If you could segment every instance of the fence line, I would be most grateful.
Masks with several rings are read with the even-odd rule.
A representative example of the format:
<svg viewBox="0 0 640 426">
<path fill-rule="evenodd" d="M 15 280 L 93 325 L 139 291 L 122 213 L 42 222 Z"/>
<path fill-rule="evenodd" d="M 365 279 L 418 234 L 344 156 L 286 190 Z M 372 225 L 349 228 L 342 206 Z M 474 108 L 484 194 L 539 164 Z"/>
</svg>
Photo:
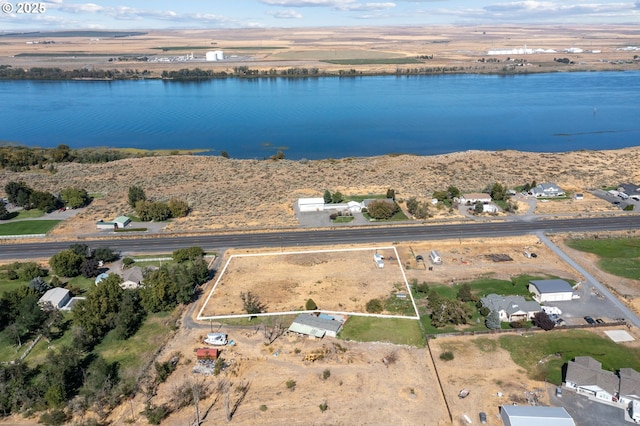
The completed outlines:
<svg viewBox="0 0 640 426">
<path fill-rule="evenodd" d="M 439 337 L 469 336 L 493 334 L 514 333 L 522 334 L 526 333 L 546 331 L 537 327 L 532 327 L 530 328 L 517 328 L 507 329 L 485 330 L 471 331 L 463 332 L 465 331 L 458 332 L 435 334 L 426 334 L 426 339 L 435 339 Z M 578 325 L 556 326 L 553 330 L 575 329 L 592 328 L 598 328 L 616 326 L 628 326 L 627 321 L 619 321 L 615 322 L 606 323 L 589 325 L 591 324 Z"/>
</svg>

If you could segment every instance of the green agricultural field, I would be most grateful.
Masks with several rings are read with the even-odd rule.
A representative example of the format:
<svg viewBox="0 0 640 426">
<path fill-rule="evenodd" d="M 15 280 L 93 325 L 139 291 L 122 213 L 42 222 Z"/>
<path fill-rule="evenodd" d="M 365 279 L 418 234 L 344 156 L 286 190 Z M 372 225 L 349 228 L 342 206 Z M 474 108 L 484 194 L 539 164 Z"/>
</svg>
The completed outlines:
<svg viewBox="0 0 640 426">
<path fill-rule="evenodd" d="M 12 222 L 4 224 L 0 224 L 0 236 L 20 235 L 39 234 L 45 234 L 59 223 L 59 220 L 32 220 L 30 221 L 26 221 Z"/>
<path fill-rule="evenodd" d="M 561 332 L 542 332 L 530 334 L 501 336 L 499 340 L 501 347 L 509 351 L 514 362 L 526 370 L 530 378 L 538 380 L 547 380 L 555 384 L 560 384 L 562 380 L 562 367 L 564 363 L 573 359 L 577 356 L 590 356 L 602 363 L 602 369 L 607 370 L 617 370 L 624 367 L 628 367 L 640 371 L 640 351 L 613 342 L 607 338 L 599 336 L 591 332 L 582 330 L 572 330 Z"/>
<path fill-rule="evenodd" d="M 612 239 L 597 239 L 567 240 L 565 244 L 574 249 L 595 254 L 599 257 L 598 266 L 604 271 L 617 276 L 638 280 L 640 280 L 640 238 L 614 238 Z"/>
<path fill-rule="evenodd" d="M 351 340 L 363 342 L 373 341 L 388 342 L 396 344 L 404 344 L 419 347 L 424 347 L 425 341 L 420 329 L 418 321 L 407 319 L 351 316 L 345 324 L 340 332 L 338 337 L 345 340 Z"/>
</svg>

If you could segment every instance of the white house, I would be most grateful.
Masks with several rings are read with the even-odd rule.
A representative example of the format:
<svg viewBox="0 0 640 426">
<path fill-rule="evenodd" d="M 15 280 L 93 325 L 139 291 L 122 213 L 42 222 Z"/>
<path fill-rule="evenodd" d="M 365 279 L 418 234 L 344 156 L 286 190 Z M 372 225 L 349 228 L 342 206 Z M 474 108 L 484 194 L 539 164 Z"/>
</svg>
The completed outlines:
<svg viewBox="0 0 640 426">
<path fill-rule="evenodd" d="M 543 183 L 539 184 L 535 187 L 530 189 L 529 194 L 537 197 L 555 197 L 564 196 L 565 193 L 557 184 L 549 182 L 551 183 Z"/>
<path fill-rule="evenodd" d="M 562 301 L 571 301 L 573 294 L 573 288 L 568 282 L 560 279 L 551 279 L 549 280 L 531 280 L 529 283 L 529 291 L 534 294 L 534 299 L 540 303 Z"/>
<path fill-rule="evenodd" d="M 315 198 L 302 198 L 298 199 L 298 208 L 300 212 L 316 212 L 323 211 L 325 206 L 324 202 L 324 198 L 320 197 Z"/>
<path fill-rule="evenodd" d="M 513 295 L 505 296 L 494 294 L 490 294 L 480 300 L 483 305 L 491 311 L 497 311 L 501 322 L 511 322 L 523 320 L 529 320 L 533 318 L 537 312 L 541 310 L 539 303 L 532 301 L 527 301 L 521 296 Z"/>
<path fill-rule="evenodd" d="M 56 287 L 49 290 L 39 299 L 38 304 L 41 308 L 45 310 L 50 309 L 56 309 L 61 310 L 71 299 L 71 294 L 69 290 L 60 287 Z"/>
<path fill-rule="evenodd" d="M 531 406 L 513 405 L 504 405 L 500 407 L 500 416 L 505 426 L 529 426 L 533 425 L 556 426 L 575 426 L 575 422 L 566 410 L 562 407 Z"/>
<path fill-rule="evenodd" d="M 461 204 L 465 204 L 469 205 L 477 203 L 479 201 L 486 205 L 492 201 L 490 194 L 484 193 L 470 193 L 468 194 L 463 194 L 456 200 Z"/>
</svg>

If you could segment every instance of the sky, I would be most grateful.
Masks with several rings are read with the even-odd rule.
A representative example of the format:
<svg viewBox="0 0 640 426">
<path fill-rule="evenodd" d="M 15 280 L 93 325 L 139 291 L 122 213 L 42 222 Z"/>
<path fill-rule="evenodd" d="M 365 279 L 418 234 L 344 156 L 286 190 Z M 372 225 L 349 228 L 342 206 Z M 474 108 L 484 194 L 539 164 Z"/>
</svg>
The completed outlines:
<svg viewBox="0 0 640 426">
<path fill-rule="evenodd" d="M 44 30 L 99 29 L 135 30 L 160 29 L 308 27 L 347 26 L 418 25 L 546 24 L 640 24 L 640 0 L 441 0 L 242 0 L 110 0 L 91 2 L 67 0 L 52 0 L 39 2 L 44 8 L 36 13 L 17 13 L 21 3 L 34 4 L 23 0 L 0 0 L 0 32 Z"/>
</svg>

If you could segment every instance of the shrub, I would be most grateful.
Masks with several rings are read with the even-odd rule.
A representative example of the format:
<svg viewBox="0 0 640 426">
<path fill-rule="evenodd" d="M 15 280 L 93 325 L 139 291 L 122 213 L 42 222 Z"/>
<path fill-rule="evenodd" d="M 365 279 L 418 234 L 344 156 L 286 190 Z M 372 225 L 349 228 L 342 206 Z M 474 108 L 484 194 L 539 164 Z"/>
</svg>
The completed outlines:
<svg viewBox="0 0 640 426">
<path fill-rule="evenodd" d="M 146 417 L 148 422 L 153 425 L 157 425 L 170 414 L 171 411 L 167 405 L 163 404 L 164 405 L 156 406 L 150 405 L 141 413 Z"/>
<path fill-rule="evenodd" d="M 125 257 L 123 260 L 123 265 L 126 267 L 128 267 L 135 263 L 135 262 L 132 258 L 128 257 Z"/>
<path fill-rule="evenodd" d="M 328 408 L 328 405 L 326 401 L 323 401 L 319 406 L 321 412 L 325 412 Z"/>
<path fill-rule="evenodd" d="M 325 369 L 322 374 L 322 378 L 323 380 L 327 380 L 331 375 L 331 371 L 329 369 Z"/>
<path fill-rule="evenodd" d="M 366 303 L 366 308 L 367 312 L 372 313 L 379 313 L 383 311 L 383 306 L 382 302 L 378 299 L 372 299 Z"/>
<path fill-rule="evenodd" d="M 287 388 L 288 389 L 292 391 L 295 390 L 296 384 L 297 384 L 295 380 L 291 379 L 289 379 L 285 384 Z"/>
<path fill-rule="evenodd" d="M 261 409 L 259 410 L 263 412 L 267 411 L 267 406 L 263 404 L 261 405 L 260 405 L 259 409 Z"/>
<path fill-rule="evenodd" d="M 312 300 L 314 299 L 308 299 L 305 306 L 306 308 L 306 310 L 316 310 L 317 308 L 317 304 Z"/>
<path fill-rule="evenodd" d="M 454 355 L 453 352 L 449 351 L 446 351 L 442 353 L 439 358 L 444 361 L 450 361 L 454 359 Z"/>
</svg>

